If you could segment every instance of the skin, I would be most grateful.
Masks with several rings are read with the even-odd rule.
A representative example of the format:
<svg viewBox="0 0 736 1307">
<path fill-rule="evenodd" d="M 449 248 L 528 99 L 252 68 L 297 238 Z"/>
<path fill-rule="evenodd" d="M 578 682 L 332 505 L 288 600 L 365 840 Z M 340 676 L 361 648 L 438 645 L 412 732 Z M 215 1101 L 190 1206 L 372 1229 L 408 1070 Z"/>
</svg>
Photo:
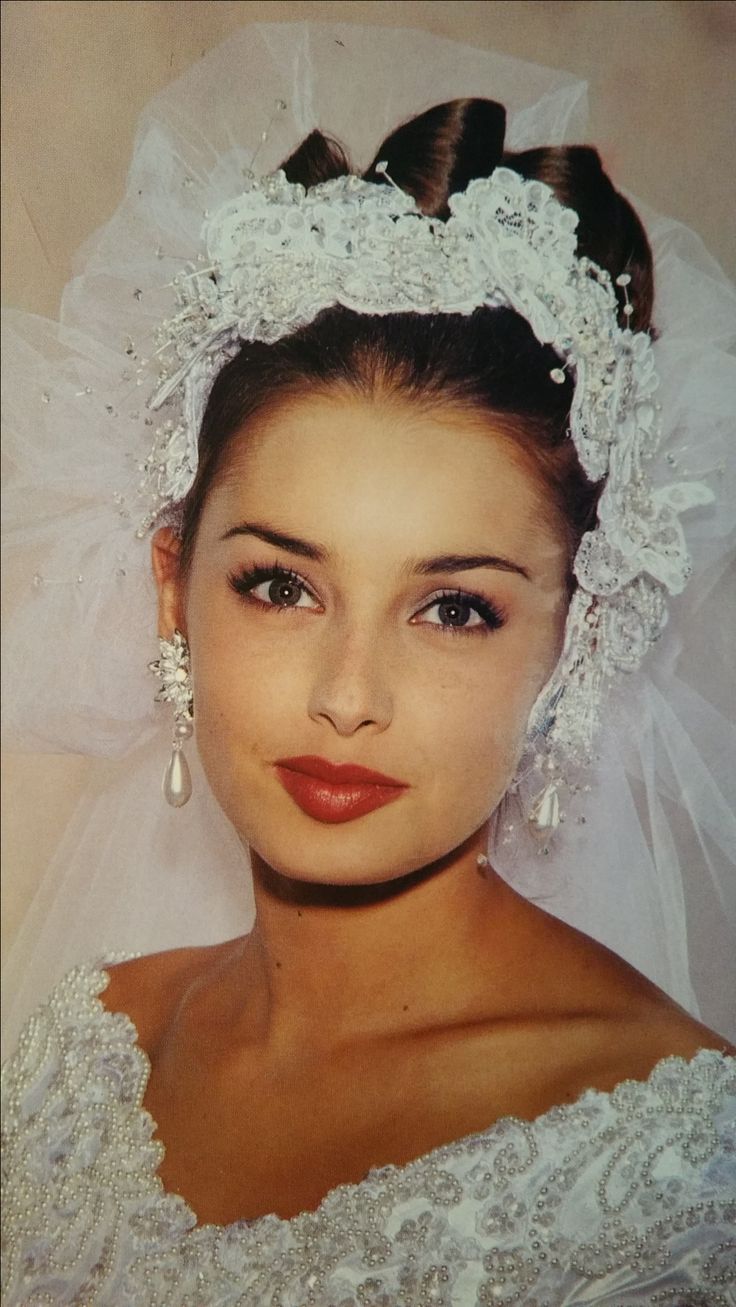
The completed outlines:
<svg viewBox="0 0 736 1307">
<path fill-rule="evenodd" d="M 205 504 L 190 573 L 182 576 L 177 537 L 163 528 L 153 540 L 161 635 L 181 628 L 191 648 L 197 744 L 210 784 L 252 858 L 257 916 L 251 935 L 213 948 L 178 950 L 114 967 L 106 1005 L 131 1015 L 152 1065 L 145 1101 L 167 1150 L 160 1172 L 166 1188 L 184 1195 L 201 1220 L 222 1223 L 274 1212 L 285 1218 L 314 1207 L 335 1184 L 359 1181 L 371 1166 L 404 1162 L 510 1114 L 531 1118 L 591 1087 L 608 1090 L 625 1077 L 644 1078 L 662 1056 L 727 1045 L 614 955 L 522 899 L 476 857 L 487 848 L 489 818 L 512 779 L 532 706 L 559 654 L 567 603 L 565 534 L 536 475 L 498 425 L 470 411 L 413 404 L 383 393 L 367 398 L 330 393 L 291 400 L 237 438 Z M 336 826 L 306 816 L 283 789 L 273 769 L 275 759 L 301 754 L 363 765 L 408 783 L 398 801 Z M 268 581 L 249 598 L 235 592 L 227 578 L 253 566 L 277 564 L 294 570 L 305 584 L 296 607 L 271 607 Z M 492 631 L 467 609 L 468 630 L 448 631 L 442 590 L 470 590 L 497 608 L 504 624 Z M 248 521 L 321 545 L 319 562 L 230 529 Z M 513 565 L 415 574 L 417 560 L 447 555 L 492 555 Z"/>
</svg>

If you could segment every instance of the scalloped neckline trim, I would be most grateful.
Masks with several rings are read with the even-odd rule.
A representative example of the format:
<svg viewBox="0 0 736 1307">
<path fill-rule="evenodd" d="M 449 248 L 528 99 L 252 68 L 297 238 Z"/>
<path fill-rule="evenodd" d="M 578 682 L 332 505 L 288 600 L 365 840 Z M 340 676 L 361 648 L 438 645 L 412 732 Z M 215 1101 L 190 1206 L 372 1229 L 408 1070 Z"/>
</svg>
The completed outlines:
<svg viewBox="0 0 736 1307">
<path fill-rule="evenodd" d="M 71 971 L 85 981 L 85 992 L 93 1009 L 103 1017 L 111 1035 L 124 1023 L 133 1033 L 132 1047 L 137 1057 L 141 1073 L 140 1098 L 136 1110 L 139 1116 L 153 1127 L 151 1137 L 159 1152 L 156 1168 L 147 1177 L 156 1196 L 175 1203 L 192 1222 L 187 1234 L 234 1231 L 257 1237 L 265 1228 L 296 1231 L 302 1226 L 324 1217 L 338 1202 L 356 1198 L 360 1192 L 382 1181 L 399 1178 L 408 1181 L 415 1175 L 455 1154 L 458 1148 L 477 1147 L 512 1127 L 537 1134 L 553 1121 L 560 1122 L 589 1105 L 604 1100 L 611 1105 L 633 1087 L 649 1089 L 653 1080 L 667 1064 L 693 1068 L 702 1059 L 719 1058 L 725 1063 L 736 1059 L 716 1049 L 702 1047 L 689 1060 L 677 1054 L 666 1055 L 653 1066 L 645 1079 L 625 1078 L 608 1091 L 591 1087 L 584 1090 L 571 1102 L 552 1106 L 530 1120 L 510 1114 L 499 1117 L 487 1127 L 436 1147 L 403 1164 L 390 1163 L 370 1168 L 360 1181 L 341 1183 L 328 1190 L 317 1205 L 287 1218 L 268 1212 L 254 1218 L 241 1218 L 229 1223 L 202 1222 L 191 1204 L 181 1196 L 165 1189 L 158 1171 L 166 1151 L 164 1142 L 156 1137 L 159 1125 L 142 1103 L 152 1070 L 150 1059 L 140 1044 L 138 1030 L 133 1020 L 125 1012 L 111 1012 L 100 998 L 111 981 L 106 967 L 141 954 L 109 954 L 104 962 L 81 963 Z"/>
</svg>

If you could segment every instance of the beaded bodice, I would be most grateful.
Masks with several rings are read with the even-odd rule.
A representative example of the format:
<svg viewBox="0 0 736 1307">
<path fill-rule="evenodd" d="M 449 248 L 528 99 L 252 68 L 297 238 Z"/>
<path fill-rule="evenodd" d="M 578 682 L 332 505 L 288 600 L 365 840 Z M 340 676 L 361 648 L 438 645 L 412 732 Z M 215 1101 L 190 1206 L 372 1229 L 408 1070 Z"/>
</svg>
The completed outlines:
<svg viewBox="0 0 736 1307">
<path fill-rule="evenodd" d="M 573 1105 L 554 1108 L 532 1122 L 507 1117 L 482 1132 L 434 1150 L 407 1165 L 374 1168 L 362 1182 L 332 1189 L 317 1209 L 287 1220 L 271 1215 L 222 1227 L 202 1225 L 181 1197 L 165 1193 L 156 1173 L 164 1147 L 152 1139 L 156 1125 L 141 1106 L 150 1068 L 129 1018 L 107 1012 L 98 997 L 108 983 L 105 971 L 90 963 L 71 971 L 27 1024 L 16 1053 L 3 1072 L 5 1202 L 4 1305 L 76 1304 L 112 1307 L 308 1307 L 440 1307 L 520 1303 L 528 1307 L 630 1307 L 643 1303 L 698 1307 L 732 1307 L 736 1302 L 736 1059 L 705 1049 L 690 1062 L 672 1056 L 658 1063 L 646 1082 L 624 1080 L 611 1094 L 588 1089 Z"/>
</svg>

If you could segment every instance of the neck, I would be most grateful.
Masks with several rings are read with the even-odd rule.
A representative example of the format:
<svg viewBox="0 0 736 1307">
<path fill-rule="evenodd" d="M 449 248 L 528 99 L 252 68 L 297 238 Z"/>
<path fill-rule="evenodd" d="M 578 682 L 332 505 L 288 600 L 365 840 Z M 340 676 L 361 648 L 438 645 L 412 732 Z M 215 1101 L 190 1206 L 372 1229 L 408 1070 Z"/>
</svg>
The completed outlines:
<svg viewBox="0 0 736 1307">
<path fill-rule="evenodd" d="M 520 900 L 490 867 L 478 867 L 478 854 L 485 845 L 485 830 L 448 856 L 398 880 L 367 886 L 316 885 L 280 875 L 252 854 L 257 917 L 253 932 L 240 944 L 235 967 L 240 995 L 248 993 L 247 1022 L 267 1042 L 339 1042 L 375 1037 L 477 1019 L 480 1000 L 488 1008 L 489 986 L 502 989 L 509 967 L 510 917 L 517 913 Z"/>
</svg>

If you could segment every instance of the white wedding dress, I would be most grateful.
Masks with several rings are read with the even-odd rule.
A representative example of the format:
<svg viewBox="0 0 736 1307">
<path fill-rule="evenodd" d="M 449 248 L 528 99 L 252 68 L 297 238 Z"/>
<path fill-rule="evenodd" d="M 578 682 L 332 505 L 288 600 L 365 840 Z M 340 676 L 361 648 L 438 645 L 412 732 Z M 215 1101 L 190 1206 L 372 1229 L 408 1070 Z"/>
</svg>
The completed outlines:
<svg viewBox="0 0 736 1307">
<path fill-rule="evenodd" d="M 703 1049 L 690 1062 L 675 1056 L 659 1061 L 646 1082 L 624 1080 L 611 1094 L 589 1089 L 573 1104 L 551 1109 L 531 1123 L 510 1116 L 405 1165 L 375 1168 L 358 1184 L 344 1184 L 329 1192 L 317 1209 L 288 1220 L 272 1215 L 222 1226 L 202 1225 L 181 1197 L 165 1193 L 156 1174 L 163 1152 L 150 1115 L 141 1108 L 150 1066 L 127 1016 L 109 1013 L 98 999 L 108 980 L 102 967 L 87 963 L 69 973 L 29 1022 L 4 1073 L 6 1253 L 3 1260 L 4 1307 L 73 1304 L 104 1307 L 448 1307 L 520 1303 L 527 1307 L 632 1307 L 643 1303 L 685 1307 L 732 1307 L 736 1302 L 736 1058 Z"/>
</svg>

